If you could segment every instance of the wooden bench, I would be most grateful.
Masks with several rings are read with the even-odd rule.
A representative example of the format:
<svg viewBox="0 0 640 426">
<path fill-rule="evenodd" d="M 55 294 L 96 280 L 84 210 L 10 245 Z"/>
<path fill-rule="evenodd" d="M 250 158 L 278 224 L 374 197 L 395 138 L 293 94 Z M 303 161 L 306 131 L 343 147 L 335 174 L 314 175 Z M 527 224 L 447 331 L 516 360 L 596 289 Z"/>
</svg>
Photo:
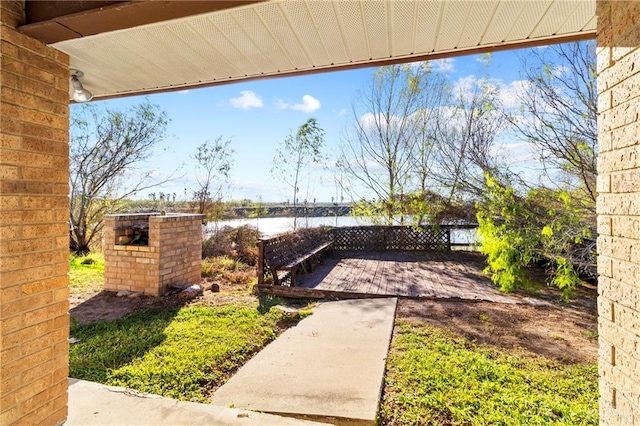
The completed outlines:
<svg viewBox="0 0 640 426">
<path fill-rule="evenodd" d="M 317 229 L 311 230 L 304 230 L 283 234 L 271 238 L 258 240 L 258 284 L 264 284 L 266 275 L 270 275 L 274 285 L 285 285 L 286 281 L 291 287 L 295 286 L 297 272 L 312 272 L 314 264 L 320 261 L 326 252 L 331 250 L 333 243 L 326 232 Z M 284 272 L 282 276 L 277 273 Z"/>
</svg>

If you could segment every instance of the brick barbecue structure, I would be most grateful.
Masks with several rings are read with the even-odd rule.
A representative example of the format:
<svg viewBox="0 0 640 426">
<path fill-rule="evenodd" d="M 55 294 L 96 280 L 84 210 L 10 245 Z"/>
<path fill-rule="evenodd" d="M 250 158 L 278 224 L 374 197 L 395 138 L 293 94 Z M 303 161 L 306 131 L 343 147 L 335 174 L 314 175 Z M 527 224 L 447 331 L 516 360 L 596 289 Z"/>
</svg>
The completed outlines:
<svg viewBox="0 0 640 426">
<path fill-rule="evenodd" d="M 183 285 L 199 283 L 201 279 L 202 223 L 203 215 L 191 214 L 175 214 L 163 215 L 153 213 L 148 214 L 110 215 L 105 218 L 105 234 L 103 243 L 105 259 L 105 290 L 114 291 L 124 290 L 152 295 L 163 295 L 171 285 Z"/>
</svg>

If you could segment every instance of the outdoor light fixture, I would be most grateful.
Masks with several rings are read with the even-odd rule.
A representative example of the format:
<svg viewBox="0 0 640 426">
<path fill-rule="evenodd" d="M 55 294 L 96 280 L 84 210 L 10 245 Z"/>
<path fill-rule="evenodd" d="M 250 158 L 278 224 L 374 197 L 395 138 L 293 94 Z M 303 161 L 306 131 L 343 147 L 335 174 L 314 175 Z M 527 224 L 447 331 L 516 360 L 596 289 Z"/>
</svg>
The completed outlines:
<svg viewBox="0 0 640 426">
<path fill-rule="evenodd" d="M 73 87 L 73 91 L 72 98 L 77 102 L 88 102 L 93 98 L 93 94 L 89 91 L 85 89 L 79 79 L 79 78 L 84 76 L 84 72 L 77 70 L 72 70 L 71 78 L 71 82 Z"/>
</svg>

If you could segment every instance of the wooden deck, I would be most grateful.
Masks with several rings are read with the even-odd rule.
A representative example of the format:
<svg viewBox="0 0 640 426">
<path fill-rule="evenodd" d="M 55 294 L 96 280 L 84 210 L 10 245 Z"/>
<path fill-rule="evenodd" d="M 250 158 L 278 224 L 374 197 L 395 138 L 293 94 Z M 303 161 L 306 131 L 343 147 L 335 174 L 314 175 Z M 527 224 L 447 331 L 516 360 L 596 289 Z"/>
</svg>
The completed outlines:
<svg viewBox="0 0 640 426">
<path fill-rule="evenodd" d="M 284 296 L 301 297 L 383 297 L 388 296 L 441 299 L 479 300 L 506 303 L 520 303 L 521 299 L 515 296 L 500 293 L 495 286 L 483 273 L 483 256 L 477 253 L 452 251 L 450 252 L 385 252 L 377 253 L 341 252 L 327 259 L 310 274 L 300 275 L 298 284 L 296 288 L 272 286 L 272 291 L 265 291 Z"/>
</svg>

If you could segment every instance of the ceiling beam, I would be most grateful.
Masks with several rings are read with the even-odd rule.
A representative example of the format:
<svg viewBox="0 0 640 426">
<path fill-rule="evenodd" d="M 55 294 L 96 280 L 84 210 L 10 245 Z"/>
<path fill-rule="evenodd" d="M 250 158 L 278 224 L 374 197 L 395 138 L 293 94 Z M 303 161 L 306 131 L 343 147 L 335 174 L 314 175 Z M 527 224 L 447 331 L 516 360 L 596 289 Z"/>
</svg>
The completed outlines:
<svg viewBox="0 0 640 426">
<path fill-rule="evenodd" d="M 205 1 L 171 1 L 149 0 L 127 1 L 41 1 L 27 0 L 25 7 L 26 23 L 17 29 L 23 33 L 48 44 L 113 31 L 125 29 L 158 22 L 258 3 L 266 0 L 227 0 Z"/>
</svg>

